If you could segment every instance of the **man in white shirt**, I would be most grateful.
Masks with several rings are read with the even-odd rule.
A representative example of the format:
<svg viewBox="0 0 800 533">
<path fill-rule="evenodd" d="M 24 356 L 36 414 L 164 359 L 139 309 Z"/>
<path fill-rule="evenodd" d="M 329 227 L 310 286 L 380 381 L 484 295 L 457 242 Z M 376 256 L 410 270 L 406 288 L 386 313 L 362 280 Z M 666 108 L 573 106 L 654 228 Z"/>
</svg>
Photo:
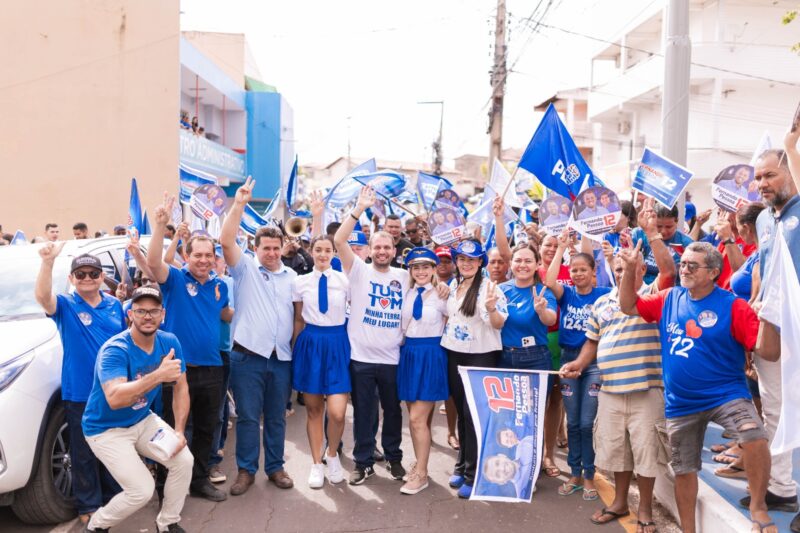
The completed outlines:
<svg viewBox="0 0 800 533">
<path fill-rule="evenodd" d="M 369 187 L 364 187 L 359 196 L 357 205 L 351 214 L 344 219 L 334 238 L 344 272 L 349 278 L 351 295 L 348 333 L 351 345 L 351 395 L 354 412 L 354 456 L 356 467 L 351 475 L 350 485 L 358 485 L 374 474 L 374 452 L 376 440 L 374 417 L 377 409 L 375 392 L 376 386 L 383 413 L 382 447 L 387 461 L 387 468 L 394 479 L 401 480 L 406 473 L 401 463 L 402 414 L 397 393 L 397 368 L 402 337 L 401 322 L 401 310 L 403 295 L 408 287 L 409 279 L 407 271 L 390 266 L 395 256 L 395 245 L 391 235 L 382 231 L 375 232 L 370 238 L 369 247 L 372 263 L 368 265 L 353 253 L 348 244 L 348 239 L 360 215 L 375 202 L 375 192 Z"/>
</svg>

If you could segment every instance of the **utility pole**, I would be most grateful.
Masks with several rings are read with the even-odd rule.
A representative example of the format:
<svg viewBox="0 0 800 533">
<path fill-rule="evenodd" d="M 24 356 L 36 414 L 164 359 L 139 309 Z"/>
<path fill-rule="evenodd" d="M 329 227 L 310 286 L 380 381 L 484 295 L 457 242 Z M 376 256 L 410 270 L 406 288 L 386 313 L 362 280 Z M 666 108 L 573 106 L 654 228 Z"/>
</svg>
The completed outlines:
<svg viewBox="0 0 800 533">
<path fill-rule="evenodd" d="M 487 132 L 490 136 L 490 146 L 488 167 L 490 174 L 495 160 L 500 158 L 502 147 L 502 127 L 503 109 L 506 75 L 506 43 L 505 39 L 506 17 L 506 0 L 497 0 L 497 6 L 494 53 L 494 63 L 490 75 L 490 83 L 492 87 L 491 105 L 489 113 L 489 124 Z"/>
<path fill-rule="evenodd" d="M 433 158 L 432 173 L 437 176 L 441 176 L 441 170 L 443 159 L 442 143 L 443 129 L 443 119 L 444 101 L 422 101 L 416 103 L 421 104 L 435 104 L 440 105 L 440 120 L 438 138 L 432 143 L 433 153 Z"/>
<path fill-rule="evenodd" d="M 686 167 L 687 153 L 690 74 L 691 62 L 691 42 L 689 36 L 689 0 L 669 0 L 666 16 L 665 65 L 662 99 L 662 151 L 664 156 Z M 683 196 L 678 199 L 679 221 L 684 221 L 685 200 Z"/>
<path fill-rule="evenodd" d="M 347 169 L 348 173 L 352 168 L 351 159 L 351 140 L 350 136 L 351 128 L 351 116 L 346 117 L 347 121 Z"/>
</svg>

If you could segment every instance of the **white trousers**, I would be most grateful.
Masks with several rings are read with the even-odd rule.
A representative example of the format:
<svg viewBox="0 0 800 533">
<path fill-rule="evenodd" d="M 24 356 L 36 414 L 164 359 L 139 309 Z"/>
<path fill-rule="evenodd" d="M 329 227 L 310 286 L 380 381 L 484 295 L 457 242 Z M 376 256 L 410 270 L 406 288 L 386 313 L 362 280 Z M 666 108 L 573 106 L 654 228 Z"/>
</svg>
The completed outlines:
<svg viewBox="0 0 800 533">
<path fill-rule="evenodd" d="M 753 358 L 758 374 L 764 424 L 770 444 L 774 437 L 779 423 L 782 401 L 781 370 L 781 361 L 769 362 L 755 355 Z M 772 454 L 772 460 L 768 490 L 777 496 L 790 497 L 797 495 L 796 485 L 793 479 L 792 451 L 779 454 Z"/>
<path fill-rule="evenodd" d="M 162 507 L 156 519 L 158 531 L 166 531 L 169 524 L 178 523 L 192 477 L 193 457 L 187 446 L 169 460 L 164 461 L 154 455 L 148 447 L 148 442 L 160 427 L 168 431 L 174 431 L 161 418 L 151 413 L 147 418 L 128 428 L 112 428 L 100 434 L 85 438 L 96 456 L 106 467 L 123 490 L 106 505 L 97 510 L 93 515 L 89 524 L 90 529 L 109 528 L 115 526 L 146 505 L 152 497 L 155 485 L 152 475 L 139 456 L 145 456 L 162 464 L 169 470 L 164 489 L 164 497 Z"/>
</svg>

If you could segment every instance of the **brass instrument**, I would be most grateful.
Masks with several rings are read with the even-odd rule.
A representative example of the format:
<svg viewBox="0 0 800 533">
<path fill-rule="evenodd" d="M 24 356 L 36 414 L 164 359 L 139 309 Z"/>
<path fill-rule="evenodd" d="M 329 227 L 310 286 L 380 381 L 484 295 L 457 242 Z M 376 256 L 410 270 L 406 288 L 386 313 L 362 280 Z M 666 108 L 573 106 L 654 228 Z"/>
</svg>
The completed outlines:
<svg viewBox="0 0 800 533">
<path fill-rule="evenodd" d="M 300 217 L 294 216 L 288 219 L 285 224 L 285 230 L 286 234 L 290 237 L 299 237 L 305 233 L 308 227 L 309 223 L 308 219 Z"/>
</svg>

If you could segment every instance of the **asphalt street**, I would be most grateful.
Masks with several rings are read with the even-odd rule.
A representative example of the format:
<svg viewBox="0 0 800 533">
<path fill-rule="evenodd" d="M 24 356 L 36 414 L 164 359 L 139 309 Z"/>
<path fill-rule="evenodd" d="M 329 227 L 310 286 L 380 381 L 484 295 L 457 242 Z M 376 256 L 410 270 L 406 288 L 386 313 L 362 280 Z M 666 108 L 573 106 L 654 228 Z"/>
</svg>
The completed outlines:
<svg viewBox="0 0 800 533">
<path fill-rule="evenodd" d="M 258 473 L 255 483 L 246 494 L 217 503 L 187 496 L 181 524 L 189 533 L 242 532 L 358 532 L 449 531 L 453 533 L 462 528 L 472 531 L 533 531 L 545 533 L 579 532 L 596 530 L 605 533 L 617 531 L 635 532 L 635 515 L 601 527 L 588 521 L 592 513 L 613 499 L 613 488 L 606 482 L 598 481 L 602 501 L 585 502 L 579 494 L 561 498 L 556 490 L 566 476 L 559 479 L 540 476 L 532 503 L 508 503 L 459 500 L 446 483 L 454 463 L 455 453 L 447 444 L 446 418 L 437 411 L 434 417 L 434 442 L 429 469 L 431 486 L 413 497 L 398 492 L 403 482 L 392 480 L 382 463 L 376 464 L 376 475 L 360 486 L 350 486 L 346 482 L 316 490 L 308 488 L 307 483 L 311 462 L 305 428 L 305 412 L 302 406 L 295 405 L 296 413 L 288 419 L 286 450 L 286 468 L 295 481 L 295 489 L 282 490 L 269 483 L 263 471 Z M 7 508 L 0 508 L 0 531 L 11 533 L 76 533 L 83 530 L 77 520 L 57 526 L 27 526 L 19 522 Z M 113 529 L 113 533 L 154 533 L 157 502 L 155 496 L 147 506 Z M 219 487 L 227 491 L 236 476 L 234 428 L 230 433 L 222 466 L 229 479 Z M 348 472 L 354 467 L 349 453 L 352 449 L 352 417 L 348 411 L 348 424 L 345 430 L 345 454 L 343 465 Z M 411 440 L 406 424 L 403 437 L 404 465 L 408 469 L 413 459 Z M 659 531 L 673 530 L 659 512 Z M 564 452 L 560 449 L 556 460 L 562 469 L 566 468 Z"/>
</svg>

